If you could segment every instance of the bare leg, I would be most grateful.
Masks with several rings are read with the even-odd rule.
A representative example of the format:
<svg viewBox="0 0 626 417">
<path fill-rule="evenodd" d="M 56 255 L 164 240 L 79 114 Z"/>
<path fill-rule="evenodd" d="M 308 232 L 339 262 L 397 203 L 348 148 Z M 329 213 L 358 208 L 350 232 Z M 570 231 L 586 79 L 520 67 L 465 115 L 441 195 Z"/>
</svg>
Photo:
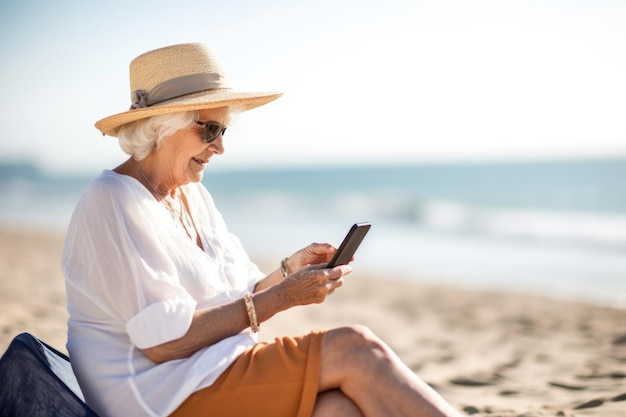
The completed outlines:
<svg viewBox="0 0 626 417">
<path fill-rule="evenodd" d="M 322 352 L 322 361 L 320 391 L 338 389 L 353 401 L 365 417 L 409 416 L 414 417 L 461 417 L 458 413 L 438 394 L 420 379 L 405 365 L 401 361 L 394 352 L 368 329 L 361 326 L 352 326 L 331 330 L 324 337 Z"/>
<path fill-rule="evenodd" d="M 312 417 L 335 417 L 339 416 L 346 417 L 363 417 L 363 415 L 354 402 L 339 390 L 337 389 L 323 392 L 318 395 Z"/>
</svg>

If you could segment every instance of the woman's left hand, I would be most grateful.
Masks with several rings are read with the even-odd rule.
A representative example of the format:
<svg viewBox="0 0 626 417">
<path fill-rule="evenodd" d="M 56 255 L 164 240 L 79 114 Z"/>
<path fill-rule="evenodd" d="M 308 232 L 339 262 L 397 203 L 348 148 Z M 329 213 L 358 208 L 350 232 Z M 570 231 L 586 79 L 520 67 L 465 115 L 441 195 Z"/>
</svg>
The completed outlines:
<svg viewBox="0 0 626 417">
<path fill-rule="evenodd" d="M 288 274 L 292 274 L 301 270 L 309 265 L 323 264 L 329 262 L 336 249 L 331 245 L 327 243 L 313 243 L 308 246 L 300 250 L 289 256 L 285 262 L 285 267 Z"/>
</svg>

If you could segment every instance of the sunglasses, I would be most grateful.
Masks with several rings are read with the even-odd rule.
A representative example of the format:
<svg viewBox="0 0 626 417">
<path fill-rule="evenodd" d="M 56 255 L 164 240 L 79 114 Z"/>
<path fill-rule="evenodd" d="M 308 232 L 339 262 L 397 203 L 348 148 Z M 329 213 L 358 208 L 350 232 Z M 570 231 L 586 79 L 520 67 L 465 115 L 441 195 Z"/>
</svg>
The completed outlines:
<svg viewBox="0 0 626 417">
<path fill-rule="evenodd" d="M 205 143 L 208 144 L 214 141 L 221 135 L 223 136 L 226 130 L 227 130 L 227 126 L 224 126 L 219 123 L 212 121 L 207 122 L 195 121 L 195 123 L 203 127 L 201 135 L 202 138 Z"/>
</svg>

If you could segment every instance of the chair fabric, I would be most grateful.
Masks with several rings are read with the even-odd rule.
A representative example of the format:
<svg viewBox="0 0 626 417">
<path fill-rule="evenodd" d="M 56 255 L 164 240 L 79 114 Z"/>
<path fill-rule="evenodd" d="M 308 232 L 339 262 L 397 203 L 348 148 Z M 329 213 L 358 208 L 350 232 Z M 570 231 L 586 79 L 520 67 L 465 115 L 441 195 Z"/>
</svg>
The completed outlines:
<svg viewBox="0 0 626 417">
<path fill-rule="evenodd" d="M 22 333 L 14 338 L 7 350 L 0 360 L 0 417 L 98 417 L 84 402 L 84 398 L 77 381 L 73 373 L 70 362 L 67 356 L 28 333 Z"/>
</svg>

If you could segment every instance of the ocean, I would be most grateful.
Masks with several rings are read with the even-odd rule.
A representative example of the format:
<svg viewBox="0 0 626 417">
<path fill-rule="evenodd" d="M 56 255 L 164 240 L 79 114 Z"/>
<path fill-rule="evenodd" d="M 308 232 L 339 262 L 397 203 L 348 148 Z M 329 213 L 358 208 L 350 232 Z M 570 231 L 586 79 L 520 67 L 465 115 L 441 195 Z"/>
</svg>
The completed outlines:
<svg viewBox="0 0 626 417">
<path fill-rule="evenodd" d="M 374 274 L 382 279 L 407 279 L 421 282 L 500 291 L 513 291 L 582 300 L 626 308 L 626 159 L 595 159 L 522 162 L 412 164 L 408 165 L 232 170 L 206 170 L 203 182 L 212 194 L 231 231 L 237 235 L 251 254 L 263 264 L 271 264 L 313 241 L 339 244 L 352 223 L 370 221 L 373 227 L 356 254 L 353 276 Z M 0 164 L 0 224 L 22 225 L 62 231 L 67 227 L 74 204 L 92 177 L 48 175 L 29 164 Z"/>
</svg>

